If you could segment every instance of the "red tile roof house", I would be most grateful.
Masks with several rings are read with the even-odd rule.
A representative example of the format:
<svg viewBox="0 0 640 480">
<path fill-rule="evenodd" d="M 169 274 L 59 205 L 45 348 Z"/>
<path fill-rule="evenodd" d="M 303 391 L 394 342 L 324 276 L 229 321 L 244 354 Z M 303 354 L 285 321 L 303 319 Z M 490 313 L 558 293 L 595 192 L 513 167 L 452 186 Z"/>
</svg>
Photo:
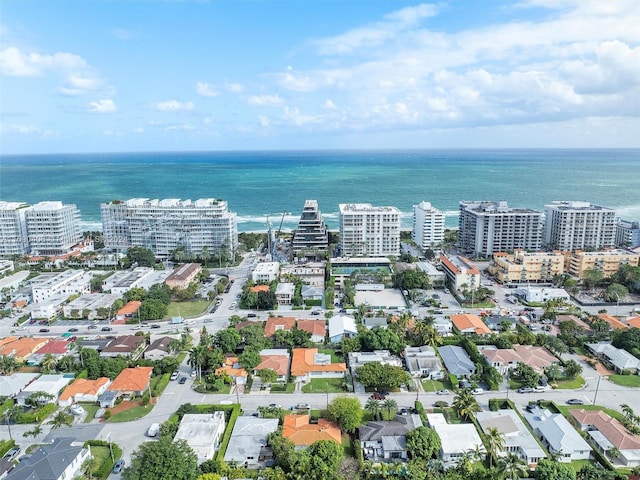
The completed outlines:
<svg viewBox="0 0 640 480">
<path fill-rule="evenodd" d="M 99 397 L 107 388 L 111 383 L 110 379 L 106 377 L 100 377 L 96 380 L 82 379 L 77 379 L 64 390 L 58 399 L 59 406 L 65 407 L 78 402 L 97 402 Z"/>
<path fill-rule="evenodd" d="M 490 335 L 494 333 L 491 330 L 478 316 L 470 314 L 459 314 L 457 315 L 451 315 L 450 318 L 454 325 L 462 334 L 469 333 L 474 333 L 478 335 Z"/>
<path fill-rule="evenodd" d="M 137 301 L 130 301 L 122 307 L 116 314 L 116 321 L 125 321 L 128 319 L 133 318 L 138 311 L 142 303 L 143 302 Z"/>
<path fill-rule="evenodd" d="M 145 337 L 141 335 L 126 335 L 117 337 L 100 352 L 100 356 L 105 357 L 115 357 L 119 355 L 131 358 L 132 359 L 138 359 L 144 351 L 146 347 Z"/>
<path fill-rule="evenodd" d="M 296 377 L 296 381 L 309 381 L 313 378 L 339 378 L 343 377 L 347 370 L 345 363 L 331 363 L 331 356 L 328 354 L 319 353 L 317 348 L 294 348 L 291 365 L 291 376 Z"/>
<path fill-rule="evenodd" d="M 265 326 L 265 332 L 264 336 L 268 338 L 273 336 L 277 330 L 291 331 L 296 323 L 296 319 L 293 317 L 271 317 L 267 319 Z"/>
<path fill-rule="evenodd" d="M 311 342 L 316 343 L 323 343 L 325 339 L 326 333 L 327 328 L 325 320 L 301 319 L 297 321 L 296 327 L 300 330 L 305 331 L 311 333 Z"/>
<path fill-rule="evenodd" d="M 105 393 L 112 392 L 122 395 L 142 395 L 149 389 L 150 379 L 153 371 L 153 367 L 143 367 L 139 366 L 134 368 L 125 368 L 113 381 L 108 387 Z"/>
<path fill-rule="evenodd" d="M 265 349 L 260 352 L 261 362 L 254 370 L 254 375 L 257 375 L 260 370 L 267 369 L 273 369 L 278 375 L 278 382 L 286 382 L 288 377 L 289 371 L 290 355 L 287 349 Z"/>
<path fill-rule="evenodd" d="M 589 436 L 589 442 L 600 451 L 604 453 L 615 447 L 619 452 L 617 459 L 627 467 L 634 467 L 640 465 L 640 435 L 633 435 L 616 419 L 601 411 L 578 409 L 580 410 L 570 410 L 570 418 L 581 430 L 586 432 Z"/>
<path fill-rule="evenodd" d="M 322 440 L 332 441 L 340 445 L 341 443 L 341 431 L 339 427 L 335 422 L 321 418 L 319 419 L 317 424 L 310 424 L 310 416 L 307 414 L 293 414 L 284 416 L 282 433 L 283 437 L 291 440 L 297 449 L 307 448 L 317 441 Z"/>
<path fill-rule="evenodd" d="M 532 367 L 536 372 L 541 373 L 549 366 L 559 363 L 559 360 L 554 356 L 544 347 L 540 347 L 525 345 L 515 345 L 510 349 L 481 348 L 480 352 L 485 358 L 489 364 L 497 368 L 500 373 L 504 375 L 507 371 L 518 366 L 517 365 L 521 362 Z"/>
</svg>

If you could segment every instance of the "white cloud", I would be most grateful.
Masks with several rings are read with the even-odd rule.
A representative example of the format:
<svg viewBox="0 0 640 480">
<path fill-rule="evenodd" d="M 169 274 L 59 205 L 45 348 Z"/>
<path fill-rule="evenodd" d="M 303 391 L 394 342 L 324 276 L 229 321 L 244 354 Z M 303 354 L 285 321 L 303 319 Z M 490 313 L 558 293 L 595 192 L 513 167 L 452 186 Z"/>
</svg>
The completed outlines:
<svg viewBox="0 0 640 480">
<path fill-rule="evenodd" d="M 261 115 L 257 118 L 259 119 L 260 126 L 264 128 L 269 128 L 271 125 L 270 119 L 267 116 Z"/>
<path fill-rule="evenodd" d="M 324 108 L 331 110 L 332 110 L 336 109 L 336 106 L 332 100 L 328 99 L 327 99 L 324 104 Z"/>
<path fill-rule="evenodd" d="M 138 134 L 144 133 L 145 129 L 141 127 L 137 127 L 133 129 L 132 132 Z"/>
<path fill-rule="evenodd" d="M 23 135 L 40 133 L 41 131 L 40 129 L 32 125 L 18 124 L 6 124 L 2 123 L 0 126 L 0 131 L 4 133 L 15 133 Z"/>
<path fill-rule="evenodd" d="M 110 99 L 104 99 L 97 101 L 90 103 L 91 111 L 97 113 L 114 113 L 117 109 L 114 101 Z"/>
<path fill-rule="evenodd" d="M 181 124 L 183 125 L 177 125 L 169 126 L 164 129 L 167 131 L 190 131 L 195 130 L 195 127 L 185 124 Z"/>
<path fill-rule="evenodd" d="M 254 96 L 249 96 L 246 100 L 249 105 L 260 106 L 276 106 L 281 105 L 284 103 L 282 98 L 277 95 L 258 95 Z"/>
<path fill-rule="evenodd" d="M 0 73 L 8 76 L 27 77 L 40 75 L 47 71 L 61 71 L 68 72 L 88 68 L 86 61 L 81 57 L 70 53 L 63 52 L 59 52 L 52 55 L 35 53 L 24 53 L 16 47 L 8 47 L 0 52 Z"/>
<path fill-rule="evenodd" d="M 317 124 L 321 123 L 321 117 L 308 114 L 302 114 L 298 108 L 293 108 L 285 107 L 284 110 L 283 118 L 290 123 L 296 126 L 303 126 L 313 124 Z"/>
<path fill-rule="evenodd" d="M 218 93 L 214 86 L 210 84 L 202 82 L 197 82 L 196 85 L 196 92 L 200 95 L 208 97 L 214 97 L 218 95 Z"/>
<path fill-rule="evenodd" d="M 152 104 L 152 108 L 162 111 L 169 112 L 184 112 L 193 110 L 194 106 L 193 102 L 182 102 L 175 100 L 169 100 L 165 101 L 159 102 Z"/>
<path fill-rule="evenodd" d="M 118 131 L 115 131 L 110 129 L 106 129 L 102 131 L 104 136 L 113 137 L 118 137 L 122 136 L 122 133 Z"/>
<path fill-rule="evenodd" d="M 230 92 L 233 93 L 242 93 L 244 90 L 244 85 L 243 85 L 239 83 L 229 83 L 225 85 L 225 89 Z"/>
</svg>

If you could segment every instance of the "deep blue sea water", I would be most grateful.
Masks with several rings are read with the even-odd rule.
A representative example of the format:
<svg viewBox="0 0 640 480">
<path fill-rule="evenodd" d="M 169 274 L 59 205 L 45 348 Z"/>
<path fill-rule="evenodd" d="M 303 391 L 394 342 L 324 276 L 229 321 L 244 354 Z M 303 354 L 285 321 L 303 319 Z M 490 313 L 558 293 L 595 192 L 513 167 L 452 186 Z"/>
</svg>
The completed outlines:
<svg viewBox="0 0 640 480">
<path fill-rule="evenodd" d="M 517 150 L 350 151 L 141 153 L 47 155 L 0 156 L 0 200 L 34 203 L 46 200 L 58 200 L 79 205 L 85 228 L 100 228 L 99 204 L 114 199 L 143 198 L 220 198 L 228 201 L 229 209 L 239 214 L 239 231 L 266 230 L 266 215 L 278 228 L 284 212 L 283 229 L 295 228 L 305 199 L 316 199 L 329 226 L 336 229 L 339 203 L 366 203 L 397 206 L 403 213 L 403 227 L 411 226 L 412 205 L 424 200 L 447 213 L 447 225 L 456 226 L 459 200 L 507 200 L 510 206 L 542 210 L 545 203 L 556 200 L 582 200 L 615 208 L 623 219 L 640 220 L 640 149 L 570 150 L 524 149 Z"/>
</svg>

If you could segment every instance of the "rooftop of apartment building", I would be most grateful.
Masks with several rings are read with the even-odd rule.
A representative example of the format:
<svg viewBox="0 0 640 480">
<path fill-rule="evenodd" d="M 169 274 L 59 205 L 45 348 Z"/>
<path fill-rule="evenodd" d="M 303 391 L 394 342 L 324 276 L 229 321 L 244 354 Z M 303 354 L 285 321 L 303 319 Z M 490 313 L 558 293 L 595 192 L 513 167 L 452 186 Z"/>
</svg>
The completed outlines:
<svg viewBox="0 0 640 480">
<path fill-rule="evenodd" d="M 401 214 L 400 210 L 396 207 L 392 206 L 374 206 L 371 204 L 359 203 L 355 204 L 340 204 L 339 206 L 341 214 L 345 213 L 354 212 L 387 212 Z"/>
<path fill-rule="evenodd" d="M 495 214 L 514 213 L 529 213 L 542 214 L 535 210 L 527 208 L 510 208 L 507 201 L 502 200 L 497 202 L 493 201 L 460 201 L 460 207 L 468 211 L 473 211 L 481 213 Z"/>
<path fill-rule="evenodd" d="M 479 275 L 480 273 L 478 269 L 466 258 L 461 256 L 451 256 L 441 255 L 441 261 L 444 266 L 453 272 L 458 273 L 464 273 L 474 275 Z"/>
<path fill-rule="evenodd" d="M 589 210 L 610 211 L 614 210 L 610 208 L 589 203 L 591 202 L 579 201 L 558 201 L 545 205 L 545 208 L 550 208 L 560 210 Z"/>
</svg>

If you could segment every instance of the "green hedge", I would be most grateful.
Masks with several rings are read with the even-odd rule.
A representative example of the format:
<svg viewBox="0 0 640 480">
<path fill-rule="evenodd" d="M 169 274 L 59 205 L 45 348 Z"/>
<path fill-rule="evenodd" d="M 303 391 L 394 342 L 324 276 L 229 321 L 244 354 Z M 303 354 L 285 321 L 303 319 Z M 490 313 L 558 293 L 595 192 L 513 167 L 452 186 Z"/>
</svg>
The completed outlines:
<svg viewBox="0 0 640 480">
<path fill-rule="evenodd" d="M 158 377 L 156 381 L 152 383 L 152 396 L 157 397 L 162 393 L 169 383 L 171 374 L 169 372 Z"/>
<path fill-rule="evenodd" d="M 109 477 L 116 462 L 121 458 L 122 454 L 122 450 L 116 443 L 110 443 L 113 451 L 113 457 L 115 460 L 115 462 L 111 461 L 111 456 L 107 457 L 107 461 L 103 462 L 103 464 L 99 467 L 94 476 L 101 480 L 105 480 Z M 109 447 L 109 442 L 104 440 L 88 440 L 83 446 L 96 446 Z"/>
<path fill-rule="evenodd" d="M 23 414 L 18 416 L 15 420 L 16 424 L 38 423 L 42 421 L 53 413 L 57 408 L 56 404 L 50 403 L 35 411 L 37 412 Z"/>
<path fill-rule="evenodd" d="M 0 457 L 4 456 L 9 450 L 15 447 L 15 440 L 11 439 L 12 440 L 0 440 Z"/>
<path fill-rule="evenodd" d="M 426 425 L 426 413 L 423 404 L 419 401 L 417 399 L 414 403 L 414 407 L 421 419 L 423 424 Z"/>
<path fill-rule="evenodd" d="M 14 405 L 14 400 L 10 398 L 7 398 L 0 406 L 0 415 L 5 414 L 3 413 Z"/>
<path fill-rule="evenodd" d="M 448 378 L 451 385 L 453 391 L 456 391 L 458 388 L 459 381 L 455 374 L 449 374 Z"/>
<path fill-rule="evenodd" d="M 87 379 L 88 377 L 88 371 L 87 369 L 83 369 L 76 377 L 76 379 Z"/>
<path fill-rule="evenodd" d="M 241 407 L 238 403 L 230 406 L 228 406 L 232 408 L 231 413 L 221 442 L 218 450 L 217 457 L 217 461 L 223 462 L 225 453 L 228 446 L 235 423 L 241 411 Z"/>
</svg>

